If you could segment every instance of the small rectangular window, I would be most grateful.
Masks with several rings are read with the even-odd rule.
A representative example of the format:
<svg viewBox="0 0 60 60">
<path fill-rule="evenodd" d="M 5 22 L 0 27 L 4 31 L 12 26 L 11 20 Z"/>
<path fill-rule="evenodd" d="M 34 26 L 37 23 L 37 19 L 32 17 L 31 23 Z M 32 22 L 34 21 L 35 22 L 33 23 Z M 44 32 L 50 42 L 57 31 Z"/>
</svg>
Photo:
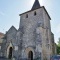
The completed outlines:
<svg viewBox="0 0 60 60">
<path fill-rule="evenodd" d="M 36 14 L 36 10 L 34 13 L 34 17 Z"/>
<path fill-rule="evenodd" d="M 28 18 L 28 14 L 26 14 L 26 18 Z"/>
</svg>

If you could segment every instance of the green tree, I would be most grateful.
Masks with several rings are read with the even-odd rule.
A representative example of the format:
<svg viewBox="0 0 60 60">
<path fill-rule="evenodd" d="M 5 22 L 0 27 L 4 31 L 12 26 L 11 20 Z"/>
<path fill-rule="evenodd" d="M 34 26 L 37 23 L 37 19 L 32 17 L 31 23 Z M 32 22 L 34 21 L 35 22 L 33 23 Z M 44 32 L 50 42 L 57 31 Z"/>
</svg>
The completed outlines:
<svg viewBox="0 0 60 60">
<path fill-rule="evenodd" d="M 60 54 L 60 37 L 57 45 L 57 54 Z"/>
<path fill-rule="evenodd" d="M 57 54 L 60 54 L 60 48 L 57 44 Z"/>
<path fill-rule="evenodd" d="M 60 48 L 60 39 L 59 37 L 58 45 Z"/>
</svg>

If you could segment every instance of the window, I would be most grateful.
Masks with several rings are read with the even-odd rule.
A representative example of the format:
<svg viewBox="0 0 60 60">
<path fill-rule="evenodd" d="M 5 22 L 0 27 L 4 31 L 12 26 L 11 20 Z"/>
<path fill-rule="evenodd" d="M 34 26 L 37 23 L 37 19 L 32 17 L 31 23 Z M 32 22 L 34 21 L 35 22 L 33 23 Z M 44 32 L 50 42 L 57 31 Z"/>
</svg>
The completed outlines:
<svg viewBox="0 0 60 60">
<path fill-rule="evenodd" d="M 36 10 L 34 13 L 34 17 L 36 14 Z"/>
<path fill-rule="evenodd" d="M 28 14 L 26 14 L 26 18 L 28 18 Z"/>
</svg>

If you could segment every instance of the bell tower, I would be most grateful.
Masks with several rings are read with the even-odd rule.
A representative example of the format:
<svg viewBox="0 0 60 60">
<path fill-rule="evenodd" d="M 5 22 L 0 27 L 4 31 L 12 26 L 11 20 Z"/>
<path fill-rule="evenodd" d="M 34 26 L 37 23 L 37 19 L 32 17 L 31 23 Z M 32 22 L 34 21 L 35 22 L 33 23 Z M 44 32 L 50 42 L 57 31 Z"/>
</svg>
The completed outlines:
<svg viewBox="0 0 60 60">
<path fill-rule="evenodd" d="M 51 59 L 50 58 L 51 50 L 49 49 L 50 47 L 50 39 L 51 41 L 50 32 L 51 34 L 50 21 L 51 19 L 49 15 L 44 6 L 40 6 L 39 1 L 37 0 L 35 0 L 34 5 L 33 3 L 32 9 L 24 13 L 20 14 L 20 26 L 19 26 L 21 34 L 20 35 L 20 39 L 22 42 L 22 55 L 21 53 L 22 56 L 20 57 L 24 58 L 30 59 L 29 58 L 30 58 L 31 60 L 33 58 L 34 59 L 38 58 L 43 60 L 46 56 L 47 60 Z M 30 57 L 28 58 L 28 53 L 29 54 L 30 54 L 29 56 Z M 32 55 L 34 56 L 31 58 L 31 56 L 30 55 Z M 33 53 L 29 53 L 30 51 Z M 47 48 L 48 43 L 49 45 Z M 47 35 L 48 33 L 48 37 Z"/>
</svg>

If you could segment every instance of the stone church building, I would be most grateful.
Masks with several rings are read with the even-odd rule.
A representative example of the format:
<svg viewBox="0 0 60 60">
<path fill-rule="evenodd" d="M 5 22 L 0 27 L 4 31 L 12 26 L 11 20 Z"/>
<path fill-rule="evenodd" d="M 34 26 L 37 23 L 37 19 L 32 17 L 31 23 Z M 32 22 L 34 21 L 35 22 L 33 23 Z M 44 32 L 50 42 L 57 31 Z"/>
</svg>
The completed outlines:
<svg viewBox="0 0 60 60">
<path fill-rule="evenodd" d="M 13 26 L 8 30 L 3 38 L 3 42 L 1 47 L 1 51 L 2 55 L 3 56 L 10 59 L 13 58 L 15 58 L 15 60 L 34 60 L 32 59 L 38 60 L 36 59 L 41 60 L 50 60 L 50 58 L 52 55 L 52 47 L 51 42 L 52 44 L 51 39 L 52 41 L 51 36 L 51 30 L 50 21 L 51 19 L 47 11 L 44 6 L 40 6 L 39 1 L 37 0 L 35 0 L 34 5 L 33 3 L 32 9 L 24 13 L 20 14 L 19 13 L 20 19 L 20 25 L 18 30 Z"/>
</svg>

